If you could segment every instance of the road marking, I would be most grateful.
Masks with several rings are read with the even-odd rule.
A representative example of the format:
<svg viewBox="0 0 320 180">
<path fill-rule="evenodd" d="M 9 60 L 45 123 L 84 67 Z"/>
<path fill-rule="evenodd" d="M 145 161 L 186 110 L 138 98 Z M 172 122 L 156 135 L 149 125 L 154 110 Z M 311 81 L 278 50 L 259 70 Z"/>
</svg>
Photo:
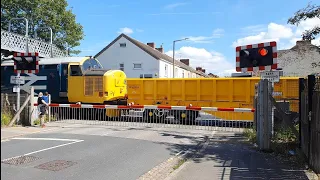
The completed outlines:
<svg viewBox="0 0 320 180">
<path fill-rule="evenodd" d="M 85 140 L 78 140 L 76 141 L 67 143 L 55 146 L 48 148 L 43 149 L 35 151 L 25 154 L 18 156 L 13 157 L 2 160 L 0 161 L 5 161 L 16 158 L 30 155 L 45 151 L 53 149 L 60 147 L 66 146 L 69 145 L 76 143 L 78 143 L 83 141 Z"/>
<path fill-rule="evenodd" d="M 1 142 L 9 142 L 11 140 L 8 139 L 4 139 L 6 140 L 1 140 Z"/>
<path fill-rule="evenodd" d="M 40 140 L 55 141 L 73 141 L 71 142 L 80 141 L 77 139 L 67 139 L 53 138 L 20 138 L 16 137 L 18 138 L 13 138 L 11 139 L 20 140 Z"/>
<path fill-rule="evenodd" d="M 60 129 L 58 128 L 49 128 L 51 129 L 41 130 L 40 130 L 28 133 L 22 134 L 20 134 L 4 138 L 1 139 L 1 142 L 4 142 L 11 139 L 15 137 L 18 137 L 27 135 L 34 134 L 38 133 L 51 131 Z"/>
</svg>

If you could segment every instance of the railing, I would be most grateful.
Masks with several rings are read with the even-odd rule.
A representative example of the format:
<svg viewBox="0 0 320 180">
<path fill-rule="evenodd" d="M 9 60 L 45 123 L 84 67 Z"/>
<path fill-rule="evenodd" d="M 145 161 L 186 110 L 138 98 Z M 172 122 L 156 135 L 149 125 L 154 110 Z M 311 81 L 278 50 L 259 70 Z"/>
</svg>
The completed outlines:
<svg viewBox="0 0 320 180">
<path fill-rule="evenodd" d="M 67 56 L 65 52 L 59 49 L 56 45 L 52 44 L 42 41 L 31 38 L 28 38 L 23 35 L 21 35 L 14 33 L 1 29 L 1 49 L 4 49 L 17 52 L 26 52 L 28 45 L 29 52 L 38 52 L 40 57 L 51 57 L 51 52 L 53 57 L 65 57 Z M 51 50 L 52 47 L 52 52 Z"/>
<path fill-rule="evenodd" d="M 121 126 L 132 127 L 138 126 L 141 127 L 156 127 L 179 128 L 228 131 L 241 131 L 245 128 L 253 127 L 253 119 L 244 120 L 245 117 L 249 117 L 254 113 L 255 109 L 245 108 L 230 108 L 208 107 L 167 106 L 139 105 L 118 106 L 114 105 L 63 104 L 50 104 L 46 116 L 46 121 L 52 123 L 60 123 L 69 124 L 71 123 L 91 125 Z M 39 126 L 39 116 L 38 116 L 40 108 L 39 109 L 35 103 L 35 110 L 32 115 L 35 120 L 35 124 Z"/>
</svg>

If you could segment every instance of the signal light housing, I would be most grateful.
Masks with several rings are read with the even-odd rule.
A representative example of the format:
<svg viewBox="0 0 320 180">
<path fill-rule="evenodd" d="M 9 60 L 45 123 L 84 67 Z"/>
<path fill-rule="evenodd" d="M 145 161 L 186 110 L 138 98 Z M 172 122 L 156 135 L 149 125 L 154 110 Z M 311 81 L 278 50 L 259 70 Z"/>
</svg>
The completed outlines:
<svg viewBox="0 0 320 180">
<path fill-rule="evenodd" d="M 277 69 L 277 49 L 276 42 L 265 42 L 267 43 L 262 43 L 236 47 L 236 71 L 239 72 L 246 72 L 251 71 L 266 70 Z"/>
<path fill-rule="evenodd" d="M 14 72 L 17 73 L 38 73 L 39 71 L 39 56 L 37 52 L 35 53 L 14 53 L 14 59 L 13 57 L 14 63 Z"/>
</svg>

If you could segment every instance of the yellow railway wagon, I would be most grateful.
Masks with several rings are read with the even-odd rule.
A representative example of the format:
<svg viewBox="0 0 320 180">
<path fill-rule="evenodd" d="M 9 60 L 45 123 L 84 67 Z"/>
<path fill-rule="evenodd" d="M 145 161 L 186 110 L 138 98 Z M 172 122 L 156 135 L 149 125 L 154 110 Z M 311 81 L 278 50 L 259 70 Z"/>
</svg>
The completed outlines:
<svg viewBox="0 0 320 180">
<path fill-rule="evenodd" d="M 192 104 L 192 106 L 211 107 L 243 108 L 253 108 L 253 101 L 255 93 L 255 84 L 259 82 L 260 78 L 258 77 L 252 77 L 248 78 L 171 78 L 144 79 L 132 78 L 127 78 L 128 99 L 128 103 L 134 102 L 134 104 L 147 105 L 154 105 L 156 104 L 178 106 L 187 106 Z M 298 112 L 298 89 L 299 77 L 281 77 L 280 82 L 274 84 L 274 97 L 278 100 L 285 100 L 290 102 L 290 110 Z M 227 113 L 228 117 L 234 120 L 253 120 L 253 113 L 243 112 L 245 113 L 222 112 L 210 112 L 216 116 L 225 119 Z"/>
</svg>

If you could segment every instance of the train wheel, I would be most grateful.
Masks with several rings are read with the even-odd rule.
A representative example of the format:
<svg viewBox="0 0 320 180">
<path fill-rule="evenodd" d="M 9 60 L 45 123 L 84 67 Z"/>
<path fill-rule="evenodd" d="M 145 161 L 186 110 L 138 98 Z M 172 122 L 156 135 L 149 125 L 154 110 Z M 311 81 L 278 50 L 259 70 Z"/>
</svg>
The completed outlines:
<svg viewBox="0 0 320 180">
<path fill-rule="evenodd" d="M 164 111 L 166 110 L 160 109 L 161 110 L 157 109 L 153 110 L 154 109 L 145 109 L 144 114 L 144 119 L 149 123 L 163 123 L 167 115 L 168 114 Z"/>
<path fill-rule="evenodd" d="M 151 122 L 154 115 L 152 110 L 146 109 L 145 108 L 143 115 L 144 120 L 148 122 L 149 124 Z"/>
</svg>

